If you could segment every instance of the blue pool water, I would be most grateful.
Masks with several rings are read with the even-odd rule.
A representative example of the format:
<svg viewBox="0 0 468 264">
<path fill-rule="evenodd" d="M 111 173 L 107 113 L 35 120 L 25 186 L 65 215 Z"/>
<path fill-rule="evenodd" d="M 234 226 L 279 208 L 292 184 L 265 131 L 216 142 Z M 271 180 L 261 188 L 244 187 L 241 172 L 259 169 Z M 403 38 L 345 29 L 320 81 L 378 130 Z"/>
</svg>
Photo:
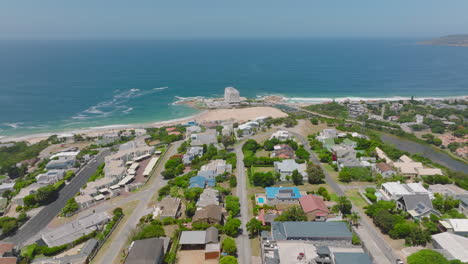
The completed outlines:
<svg viewBox="0 0 468 264">
<path fill-rule="evenodd" d="M 264 198 L 258 198 L 258 202 L 260 203 L 264 203 Z"/>
</svg>

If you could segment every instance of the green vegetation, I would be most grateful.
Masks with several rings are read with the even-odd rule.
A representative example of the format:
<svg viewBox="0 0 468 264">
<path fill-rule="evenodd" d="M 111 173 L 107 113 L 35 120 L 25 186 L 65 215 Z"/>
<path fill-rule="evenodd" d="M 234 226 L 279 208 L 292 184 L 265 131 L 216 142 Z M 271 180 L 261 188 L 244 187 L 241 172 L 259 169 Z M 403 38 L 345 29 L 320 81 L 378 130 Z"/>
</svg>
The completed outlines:
<svg viewBox="0 0 468 264">
<path fill-rule="evenodd" d="M 235 196 L 230 195 L 225 197 L 225 207 L 228 212 L 229 212 L 231 217 L 233 217 L 237 216 L 240 212 L 240 207 L 239 198 Z"/>
<path fill-rule="evenodd" d="M 419 251 L 415 253 L 414 253 L 407 258 L 408 264 L 463 264 L 462 262 L 458 260 L 454 260 L 450 261 L 448 260 L 440 253 L 430 249 L 423 249 Z"/>
<path fill-rule="evenodd" d="M 307 217 L 302 209 L 298 206 L 293 206 L 283 211 L 283 213 L 274 220 L 276 221 L 307 221 Z"/>
<path fill-rule="evenodd" d="M 379 201 L 367 207 L 366 214 L 372 218 L 375 225 L 380 228 L 383 233 L 389 234 L 391 238 L 397 239 L 404 238 L 406 244 L 414 246 L 421 245 L 423 246 L 430 241 L 430 236 L 431 232 L 426 229 L 421 228 L 419 224 L 406 220 L 408 214 L 396 208 L 395 204 L 393 202 L 383 201 Z M 435 216 L 434 221 L 438 220 Z"/>
<path fill-rule="evenodd" d="M 174 132 L 178 132 L 182 134 L 177 135 L 175 134 L 169 135 L 169 132 L 165 129 L 170 127 L 152 128 L 147 128 L 146 130 L 149 135 L 150 135 L 152 141 L 153 140 L 158 140 L 162 143 L 166 144 L 174 142 L 183 139 L 183 134 L 185 131 L 186 127 L 181 125 L 177 125 L 179 126 L 175 126 L 175 128 Z"/>
<path fill-rule="evenodd" d="M 225 223 L 224 227 L 222 227 L 222 232 L 223 230 L 225 234 L 232 237 L 236 237 L 239 233 L 239 228 L 241 224 L 241 222 L 239 219 L 235 218 L 228 218 L 228 219 Z"/>
<path fill-rule="evenodd" d="M 294 170 L 291 176 L 292 182 L 293 180 L 294 185 L 302 185 L 303 183 L 303 176 L 297 171 L 299 170 Z"/>
<path fill-rule="evenodd" d="M 22 161 L 30 159 L 36 158 L 42 150 L 49 146 L 49 142 L 55 142 L 56 137 L 50 137 L 49 139 L 41 141 L 35 144 L 28 146 L 27 142 L 19 142 L 13 143 L 14 145 L 10 147 L 0 147 L 0 174 L 8 174 L 10 178 L 16 178 L 24 176 L 26 173 L 26 166 L 17 167 L 16 164 Z"/>
<path fill-rule="evenodd" d="M 319 184 L 323 183 L 324 179 L 325 179 L 325 175 L 321 167 L 318 165 L 311 162 L 310 161 L 307 165 L 307 167 L 306 171 L 308 175 L 308 182 L 311 184 Z"/>
<path fill-rule="evenodd" d="M 275 184 L 275 180 L 276 178 L 273 172 L 268 172 L 264 173 L 260 172 L 255 172 L 251 177 L 252 182 L 254 185 L 255 186 L 260 186 L 264 188 L 267 187 L 271 186 Z"/>
<path fill-rule="evenodd" d="M 54 201 L 55 201 L 58 196 L 59 191 L 65 186 L 65 180 L 61 180 L 53 184 L 45 186 L 38 189 L 36 193 L 25 196 L 23 200 L 24 204 L 24 206 L 26 209 L 48 204 Z"/>
<path fill-rule="evenodd" d="M 347 182 L 348 183 L 352 181 L 366 181 L 370 182 L 373 181 L 372 173 L 371 172 L 369 168 L 363 167 L 354 167 L 350 168 L 346 167 L 344 169 L 343 167 L 339 173 L 339 180 L 343 182 Z"/>
<path fill-rule="evenodd" d="M 155 237 L 161 237 L 165 236 L 165 232 L 163 226 L 161 222 L 157 220 L 153 220 L 145 218 L 145 221 L 140 221 L 137 228 L 138 229 L 137 234 L 133 236 L 133 240 L 138 240 Z"/>
<path fill-rule="evenodd" d="M 246 225 L 247 230 L 249 231 L 249 236 L 252 238 L 256 236 L 262 229 L 262 222 L 257 219 L 255 218 L 257 217 L 253 217 Z"/>
<path fill-rule="evenodd" d="M 2 234 L 3 235 L 7 236 L 13 233 L 23 224 L 28 220 L 27 216 L 25 213 L 21 213 L 18 217 L 19 218 L 5 216 L 1 217 L 0 218 L 0 226 Z"/>
<path fill-rule="evenodd" d="M 220 264 L 238 264 L 238 263 L 237 259 L 233 256 L 222 256 L 220 260 Z"/>
<path fill-rule="evenodd" d="M 310 111 L 319 113 L 331 116 L 342 118 L 347 118 L 348 114 L 347 108 L 343 105 L 336 102 L 332 102 L 334 103 L 322 104 L 315 104 L 305 107 L 305 109 Z"/>
<path fill-rule="evenodd" d="M 123 217 L 123 212 L 122 208 L 118 207 L 113 210 L 113 217 L 106 225 L 102 231 L 97 235 L 97 239 L 103 241 L 101 240 L 105 240 L 110 233 L 111 231 L 122 217 Z"/>
<path fill-rule="evenodd" d="M 336 209 L 342 213 L 343 215 L 347 215 L 351 214 L 352 204 L 348 199 L 346 196 L 340 196 L 338 199 L 336 206 L 335 204 Z"/>
<path fill-rule="evenodd" d="M 99 165 L 96 171 L 88 180 L 88 182 L 92 182 L 102 178 L 105 176 L 104 171 L 104 169 L 105 163 L 101 163 L 103 164 Z"/>
<path fill-rule="evenodd" d="M 79 206 L 75 199 L 76 198 L 72 198 L 68 200 L 66 204 L 62 209 L 60 215 L 61 216 L 67 216 L 71 215 L 77 211 L 79 210 Z"/>
<path fill-rule="evenodd" d="M 227 253 L 228 255 L 235 256 L 237 253 L 237 248 L 236 243 L 234 239 L 230 237 L 227 237 L 223 239 L 221 247 L 222 247 L 222 251 Z"/>
<path fill-rule="evenodd" d="M 365 196 L 373 203 L 375 203 L 377 200 L 377 196 L 375 195 L 376 191 L 374 188 L 367 188 L 365 189 L 366 193 L 365 191 Z"/>
<path fill-rule="evenodd" d="M 164 178 L 165 179 L 171 179 L 177 176 L 178 175 L 182 174 L 185 168 L 182 159 L 179 155 L 176 155 L 169 158 L 165 165 L 165 169 L 161 174 Z"/>
</svg>

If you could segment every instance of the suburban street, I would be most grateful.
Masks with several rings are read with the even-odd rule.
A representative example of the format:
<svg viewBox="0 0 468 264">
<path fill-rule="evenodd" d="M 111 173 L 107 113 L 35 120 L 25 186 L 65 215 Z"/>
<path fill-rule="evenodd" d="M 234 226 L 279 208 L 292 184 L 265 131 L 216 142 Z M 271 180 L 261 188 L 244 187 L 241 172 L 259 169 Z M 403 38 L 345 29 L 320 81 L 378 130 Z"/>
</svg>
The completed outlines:
<svg viewBox="0 0 468 264">
<path fill-rule="evenodd" d="M 138 204 L 126 222 L 122 221 L 116 231 L 117 231 L 116 236 L 112 238 L 106 252 L 102 252 L 103 254 L 99 259 L 97 258 L 93 259 L 92 263 L 120 263 L 121 252 L 125 247 L 132 232 L 138 223 L 141 217 L 149 213 L 152 209 L 147 207 L 153 195 L 157 193 L 160 188 L 166 185 L 167 181 L 162 178 L 161 173 L 164 167 L 165 162 L 173 155 L 177 154 L 177 150 L 183 141 L 173 142 L 165 153 L 157 168 L 153 171 L 152 179 L 148 182 L 149 186 L 142 187 L 146 189 L 119 200 L 117 204 L 112 204 L 112 207 L 125 204 L 132 201 L 138 201 Z M 97 211 L 101 211 L 101 208 L 110 207 L 105 203 L 100 206 L 92 208 Z"/>
<path fill-rule="evenodd" d="M 239 197 L 240 207 L 240 216 L 242 233 L 237 237 L 238 257 L 238 262 L 241 264 L 248 264 L 252 263 L 251 245 L 250 241 L 246 227 L 246 223 L 250 220 L 249 217 L 249 209 L 248 204 L 249 200 L 247 196 L 247 182 L 244 163 L 243 160 L 244 156 L 242 151 L 243 141 L 236 146 L 235 150 L 237 157 L 237 163 L 236 167 L 237 177 L 237 197 Z"/>
<path fill-rule="evenodd" d="M 394 263 L 398 258 L 394 251 L 385 241 L 381 234 L 372 223 L 367 220 L 365 215 L 363 211 L 353 206 L 353 210 L 359 213 L 360 217 L 360 226 L 355 229 L 356 232 L 367 249 L 377 263 L 382 264 L 390 264 Z M 334 190 L 336 194 L 340 196 L 344 196 L 345 194 L 341 188 L 331 177 L 328 173 L 326 169 L 322 166 L 314 152 L 311 149 L 307 139 L 303 136 L 295 132 L 289 130 L 294 136 L 298 138 L 311 155 L 311 160 L 315 163 L 320 165 L 325 175 L 325 182 Z"/>
<path fill-rule="evenodd" d="M 61 210 L 65 205 L 68 200 L 75 196 L 82 186 L 86 183 L 89 178 L 97 169 L 100 164 L 104 162 L 104 157 L 110 153 L 109 150 L 104 150 L 95 157 L 95 162 L 91 161 L 81 169 L 71 181 L 71 182 L 64 187 L 59 193 L 57 200 L 48 205 L 44 208 L 17 231 L 15 235 L 5 240 L 12 242 L 21 246 L 26 241 L 44 229 L 48 224 Z"/>
</svg>

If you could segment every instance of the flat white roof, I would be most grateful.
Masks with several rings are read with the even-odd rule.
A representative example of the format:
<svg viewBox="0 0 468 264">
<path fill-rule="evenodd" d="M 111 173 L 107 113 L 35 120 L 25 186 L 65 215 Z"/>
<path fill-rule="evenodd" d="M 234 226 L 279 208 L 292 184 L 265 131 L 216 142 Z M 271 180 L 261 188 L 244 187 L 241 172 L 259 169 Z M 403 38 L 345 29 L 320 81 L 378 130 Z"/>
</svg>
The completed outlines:
<svg viewBox="0 0 468 264">
<path fill-rule="evenodd" d="M 125 185 L 131 181 L 134 177 L 133 175 L 128 175 L 130 176 L 127 176 L 121 180 L 121 181 L 117 184 L 121 186 Z"/>
<path fill-rule="evenodd" d="M 410 183 L 406 184 L 409 188 L 415 192 L 422 193 L 429 193 L 429 191 L 423 187 L 424 186 L 420 183 Z"/>
<path fill-rule="evenodd" d="M 468 238 L 457 235 L 451 233 L 446 232 L 433 235 L 432 238 L 441 248 L 447 251 L 450 255 L 456 259 L 458 259 L 463 262 L 468 262 Z"/>
<path fill-rule="evenodd" d="M 456 232 L 468 232 L 468 219 L 446 219 L 446 220 L 451 226 L 454 230 Z"/>
<path fill-rule="evenodd" d="M 64 156 L 70 157 L 77 156 L 79 153 L 79 151 L 71 151 L 69 152 L 60 152 L 55 154 L 50 157 L 50 159 L 53 159 L 57 157 L 66 157 Z"/>
<path fill-rule="evenodd" d="M 121 187 L 117 184 L 115 185 L 113 185 L 109 187 L 111 190 L 115 190 L 120 188 Z"/>
<path fill-rule="evenodd" d="M 411 194 L 411 192 L 406 189 L 403 185 L 397 182 L 388 182 L 382 184 L 382 188 L 386 189 L 391 195 L 402 195 Z"/>
<path fill-rule="evenodd" d="M 97 201 L 99 201 L 105 199 L 105 196 L 101 194 L 98 195 L 93 198 Z"/>
<path fill-rule="evenodd" d="M 109 192 L 109 189 L 107 188 L 103 188 L 98 191 L 101 193 L 105 193 Z"/>
<path fill-rule="evenodd" d="M 159 158 L 157 157 L 153 157 L 148 163 L 143 173 L 143 176 L 149 176 L 149 175 L 153 169 L 157 162 Z"/>
</svg>

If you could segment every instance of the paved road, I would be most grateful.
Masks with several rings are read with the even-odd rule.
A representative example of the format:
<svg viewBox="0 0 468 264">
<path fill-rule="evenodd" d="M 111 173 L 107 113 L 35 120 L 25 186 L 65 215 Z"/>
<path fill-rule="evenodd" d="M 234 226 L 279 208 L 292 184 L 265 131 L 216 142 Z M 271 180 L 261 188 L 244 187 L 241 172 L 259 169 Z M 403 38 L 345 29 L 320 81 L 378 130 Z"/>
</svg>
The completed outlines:
<svg viewBox="0 0 468 264">
<path fill-rule="evenodd" d="M 444 153 L 435 150 L 429 146 L 423 145 L 416 142 L 398 138 L 390 135 L 381 133 L 381 138 L 383 141 L 394 145 L 401 150 L 406 151 L 413 154 L 415 153 L 419 153 L 423 156 L 452 170 L 468 173 L 468 166 L 467 164 L 457 160 Z"/>
<path fill-rule="evenodd" d="M 31 219 L 23 226 L 20 228 L 14 236 L 5 240 L 21 245 L 46 227 L 51 220 L 58 214 L 65 205 L 68 200 L 75 196 L 80 189 L 87 181 L 92 174 L 94 174 L 100 164 L 104 162 L 104 157 L 110 153 L 109 150 L 105 150 L 96 156 L 96 162 L 91 161 L 79 171 L 69 184 L 66 185 L 59 193 L 57 200 L 48 205 L 44 208 L 35 216 Z"/>
<path fill-rule="evenodd" d="M 94 259 L 92 263 L 120 263 L 121 252 L 126 245 L 129 238 L 140 219 L 142 217 L 147 214 L 152 209 L 147 207 L 150 202 L 153 195 L 158 192 L 159 189 L 167 184 L 167 181 L 162 178 L 161 173 L 164 167 L 165 162 L 173 155 L 177 154 L 177 149 L 183 141 L 179 141 L 173 143 L 165 153 L 163 159 L 158 163 L 158 167 L 154 171 L 148 187 L 137 193 L 119 200 L 117 204 L 122 205 L 132 201 L 140 201 L 126 222 L 122 222 L 119 224 L 117 236 L 112 238 L 111 243 L 104 255 L 98 259 Z M 101 208 L 96 207 L 92 208 L 97 211 L 110 205 L 103 204 Z"/>
<path fill-rule="evenodd" d="M 242 231 L 241 235 L 237 236 L 238 256 L 238 262 L 241 264 L 248 264 L 252 263 L 252 259 L 251 246 L 250 240 L 248 236 L 248 232 L 246 228 L 246 224 L 249 220 L 249 214 L 247 188 L 247 177 L 245 172 L 245 168 L 243 160 L 244 156 L 243 157 L 242 149 L 243 141 L 237 145 L 235 149 L 237 157 L 237 163 L 236 167 L 237 177 L 237 196 L 239 197 L 241 206 L 240 211 L 240 219 L 242 223 L 241 227 Z"/>
<path fill-rule="evenodd" d="M 391 247 L 387 244 L 382 236 L 379 231 L 377 231 L 373 224 L 370 223 L 366 218 L 363 211 L 353 206 L 353 210 L 358 212 L 361 218 L 360 223 L 360 227 L 356 229 L 356 231 L 363 242 L 366 246 L 370 253 L 378 264 L 388 264 L 395 263 L 397 256 Z M 325 178 L 326 183 L 340 196 L 346 195 L 341 188 L 333 179 L 329 174 L 326 169 L 322 166 L 314 152 L 311 149 L 307 139 L 301 135 L 293 131 L 289 130 L 292 134 L 298 138 L 311 155 L 311 159 L 314 163 L 319 164 L 322 168 L 326 177 Z"/>
</svg>

